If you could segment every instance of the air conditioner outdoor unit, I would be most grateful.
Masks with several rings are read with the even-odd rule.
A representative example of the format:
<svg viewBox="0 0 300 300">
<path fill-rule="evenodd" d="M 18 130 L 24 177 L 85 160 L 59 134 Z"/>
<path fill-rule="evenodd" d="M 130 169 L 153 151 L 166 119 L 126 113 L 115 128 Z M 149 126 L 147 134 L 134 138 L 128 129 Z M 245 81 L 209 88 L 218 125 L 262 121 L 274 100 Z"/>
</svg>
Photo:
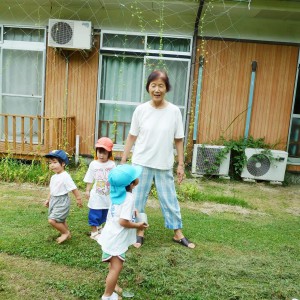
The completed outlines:
<svg viewBox="0 0 300 300">
<path fill-rule="evenodd" d="M 230 158 L 230 151 L 225 151 L 225 146 L 220 146 L 201 144 L 195 144 L 194 147 L 192 165 L 192 175 L 196 177 L 198 176 L 200 177 L 204 175 L 218 175 L 229 179 L 228 174 L 229 170 Z M 218 155 L 221 155 L 221 159 L 219 163 Z"/>
<path fill-rule="evenodd" d="M 90 21 L 61 20 L 57 19 L 49 19 L 48 44 L 48 46 L 53 47 L 68 49 L 75 49 L 90 50 L 92 45 L 92 25 Z"/>
<path fill-rule="evenodd" d="M 247 162 L 242 171 L 241 176 L 245 182 L 246 181 L 263 180 L 270 181 L 270 183 L 281 184 L 284 179 L 287 162 L 288 154 L 287 152 L 278 150 L 270 150 L 272 155 L 268 155 L 265 149 L 249 148 L 245 148 L 245 154 L 247 158 Z"/>
</svg>

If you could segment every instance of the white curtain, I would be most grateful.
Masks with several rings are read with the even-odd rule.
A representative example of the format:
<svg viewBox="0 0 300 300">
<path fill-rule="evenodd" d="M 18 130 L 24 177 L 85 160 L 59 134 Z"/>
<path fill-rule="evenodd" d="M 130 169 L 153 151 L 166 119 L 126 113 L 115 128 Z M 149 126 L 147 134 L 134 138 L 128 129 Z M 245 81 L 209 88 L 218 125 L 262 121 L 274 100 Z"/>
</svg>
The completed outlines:
<svg viewBox="0 0 300 300">
<path fill-rule="evenodd" d="M 148 49 L 155 50 L 169 51 L 178 52 L 189 52 L 191 43 L 190 39 L 186 39 L 182 38 L 178 39 L 179 38 L 166 37 L 148 36 L 147 45 Z"/>
<path fill-rule="evenodd" d="M 4 33 L 4 45 L 1 51 L 1 58 L 2 62 L 1 71 L 1 79 L 0 112 L 5 114 L 28 115 L 35 116 L 42 115 L 43 79 L 44 70 L 43 51 L 10 49 L 5 46 L 5 41 L 11 41 L 18 42 L 18 45 L 22 45 L 22 41 L 27 42 L 39 42 L 44 40 L 44 30 L 17 28 L 5 28 Z M 16 128 L 17 140 L 20 140 L 21 132 L 21 118 L 16 118 Z M 29 135 L 30 129 L 29 118 L 25 122 L 25 138 Z M 9 139 L 12 135 L 13 125 L 11 119 L 9 119 L 8 129 Z M 37 129 L 37 124 L 33 123 L 34 140 L 36 139 Z M 3 138 L 4 121 L 2 117 L 1 128 L 1 137 Z"/>
<path fill-rule="evenodd" d="M 146 82 L 149 75 L 153 70 L 158 69 L 165 70 L 168 74 L 172 88 L 165 98 L 171 102 L 178 106 L 182 113 L 184 119 L 187 100 L 187 91 L 190 63 L 190 59 L 182 56 L 189 55 L 191 44 L 191 38 L 164 37 L 145 35 L 130 35 L 114 33 L 108 33 L 103 33 L 103 41 L 101 50 L 101 79 L 99 85 L 98 137 L 103 136 L 109 136 L 118 144 L 122 144 L 126 138 L 130 125 L 132 114 L 138 103 L 148 101 L 150 98 L 145 89 Z M 165 51 L 172 52 L 172 57 L 168 54 L 162 56 L 160 51 Z"/>
<path fill-rule="evenodd" d="M 38 51 L 14 50 L 4 49 L 3 52 L 2 81 L 2 93 L 7 94 L 15 94 L 37 96 L 42 96 L 42 82 L 43 53 Z"/>
<path fill-rule="evenodd" d="M 157 59 L 152 59 L 148 58 L 146 61 L 145 82 L 151 72 L 156 69 L 161 69 L 166 71 L 168 75 L 171 86 L 171 89 L 166 95 L 167 100 L 178 106 L 183 108 L 185 105 L 186 98 L 187 76 L 189 68 L 189 64 L 188 61 L 175 60 Z M 144 101 L 149 100 L 149 96 L 146 92 L 144 95 Z"/>
<path fill-rule="evenodd" d="M 118 144 L 123 144 L 129 130 L 132 114 L 136 106 L 131 102 L 140 103 L 141 101 L 142 74 L 143 70 L 143 58 L 137 57 L 111 56 L 103 56 L 102 58 L 102 66 L 100 91 L 99 120 L 102 120 L 99 124 L 99 136 L 108 136 Z M 126 103 L 124 104 L 118 103 L 121 101 Z M 107 103 L 106 101 L 110 101 L 112 103 Z"/>
<path fill-rule="evenodd" d="M 139 57 L 126 57 L 119 55 L 114 56 L 103 56 L 102 61 L 102 66 L 100 94 L 100 100 L 124 101 L 129 102 L 140 102 L 141 100 L 142 73 L 143 71 L 143 58 Z"/>
<path fill-rule="evenodd" d="M 9 27 L 5 27 L 3 37 L 4 40 L 16 41 L 35 42 L 44 42 L 45 29 L 44 31 L 44 29 L 26 28 Z"/>
<path fill-rule="evenodd" d="M 103 36 L 103 47 L 113 48 L 126 49 L 144 49 L 145 36 L 127 35 L 121 34 L 105 33 Z"/>
</svg>

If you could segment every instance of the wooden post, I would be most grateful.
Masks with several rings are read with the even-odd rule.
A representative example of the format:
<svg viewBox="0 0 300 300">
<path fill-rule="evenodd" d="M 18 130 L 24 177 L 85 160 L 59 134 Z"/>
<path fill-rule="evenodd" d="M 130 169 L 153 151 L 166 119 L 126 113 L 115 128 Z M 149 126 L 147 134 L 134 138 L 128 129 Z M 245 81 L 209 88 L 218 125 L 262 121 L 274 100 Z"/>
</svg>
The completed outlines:
<svg viewBox="0 0 300 300">
<path fill-rule="evenodd" d="M 24 121 L 25 123 L 25 119 L 22 115 L 21 120 L 21 151 L 23 154 L 25 147 L 25 128 Z"/>
</svg>

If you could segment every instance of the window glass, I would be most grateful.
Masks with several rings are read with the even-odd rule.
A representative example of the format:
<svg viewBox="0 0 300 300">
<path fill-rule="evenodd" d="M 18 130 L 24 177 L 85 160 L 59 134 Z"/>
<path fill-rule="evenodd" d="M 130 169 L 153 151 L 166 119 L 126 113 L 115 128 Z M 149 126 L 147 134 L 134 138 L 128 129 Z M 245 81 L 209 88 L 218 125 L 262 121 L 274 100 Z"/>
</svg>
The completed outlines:
<svg viewBox="0 0 300 300">
<path fill-rule="evenodd" d="M 37 98 L 22 97 L 2 96 L 2 114 L 25 115 L 33 115 L 35 116 L 40 114 L 41 108 L 41 99 Z M 29 119 L 25 117 L 24 122 L 24 136 L 27 141 L 31 140 L 30 139 L 30 129 L 33 133 L 33 138 L 36 143 L 37 140 L 37 131 L 38 126 L 37 119 L 34 120 L 32 124 L 32 129 Z M 21 119 L 16 117 L 16 131 L 17 141 L 21 141 L 22 128 Z M 8 138 L 12 137 L 13 133 L 13 129 L 12 118 L 8 118 Z M 4 118 L 1 118 L 2 121 L 1 128 L 4 128 L 5 124 L 3 123 L 5 122 Z M 3 134 L 1 137 L 3 140 L 4 136 L 4 132 L 2 129 Z"/>
<path fill-rule="evenodd" d="M 181 52 L 190 52 L 190 48 L 191 40 L 186 38 L 180 38 L 166 37 L 148 36 L 147 41 L 147 49 L 154 50 L 168 51 Z"/>
<path fill-rule="evenodd" d="M 45 30 L 43 29 L 38 29 L 22 28 L 8 27 L 4 27 L 3 39 L 6 40 L 16 41 L 37 42 L 44 42 L 44 38 Z"/>
<path fill-rule="evenodd" d="M 24 28 L 4 27 L 3 37 L 5 42 L 0 44 L 0 61 L 1 65 L 0 72 L 0 113 L 4 114 L 28 116 L 35 116 L 43 114 L 44 88 L 44 75 L 45 63 L 44 61 L 45 49 L 44 45 L 45 41 L 45 29 L 34 29 Z M 8 122 L 8 139 L 11 139 L 15 128 L 17 137 L 17 141 L 20 141 L 21 129 L 24 126 L 24 130 L 22 133 L 29 141 L 30 129 L 33 134 L 32 140 L 37 143 L 37 129 L 38 124 L 36 119 L 30 124 L 29 118 L 23 118 L 16 117 L 13 125 L 11 117 Z M 1 132 L 3 132 L 4 118 L 1 118 L 0 123 Z M 17 49 L 14 48 L 17 44 Z M 32 44 L 27 42 L 33 42 Z"/>
<path fill-rule="evenodd" d="M 122 34 L 104 33 L 103 36 L 103 47 L 108 48 L 132 49 L 144 49 L 145 47 L 144 42 L 145 44 L 145 37 L 143 36 L 129 35 Z"/>
<path fill-rule="evenodd" d="M 295 114 L 299 114 L 300 116 L 300 73 L 299 71 L 298 80 L 296 91 L 294 105 L 293 113 Z"/>
<path fill-rule="evenodd" d="M 171 90 L 166 94 L 166 99 L 176 105 L 184 107 L 186 99 L 187 77 L 188 72 L 189 68 L 189 64 L 188 61 L 175 60 L 153 59 L 148 58 L 146 61 L 146 71 L 145 73 L 147 81 L 147 77 L 154 69 L 161 69 L 166 71 L 168 75 L 171 86 Z M 146 92 L 144 96 L 144 101 L 149 100 L 149 96 Z"/>
<path fill-rule="evenodd" d="M 300 71 L 299 73 L 300 67 L 300 59 L 299 57 L 298 66 L 298 70 L 296 86 L 294 98 L 294 103 L 292 119 L 291 128 L 290 127 L 289 143 L 288 148 L 289 158 L 293 158 L 290 160 L 295 162 L 300 163 Z"/>
<path fill-rule="evenodd" d="M 158 50 L 159 54 L 149 54 L 144 46 L 144 40 L 147 35 L 141 36 L 107 33 L 103 33 L 103 41 L 102 45 L 106 51 L 104 54 L 100 49 L 101 61 L 101 73 L 98 90 L 98 120 L 96 128 L 98 128 L 97 137 L 108 136 L 113 139 L 116 144 L 122 145 L 127 137 L 133 112 L 137 105 L 150 99 L 149 95 L 145 89 L 146 81 L 150 73 L 156 69 L 163 69 L 167 71 L 172 88 L 165 97 L 180 108 L 184 120 L 187 100 L 187 92 L 190 63 L 190 59 L 184 58 L 178 58 L 181 53 L 190 51 L 190 44 L 191 40 L 187 38 L 174 38 L 164 37 L 161 41 L 160 37 L 148 37 L 148 44 L 151 49 Z M 136 53 L 128 55 L 123 52 L 119 54 L 122 49 L 137 49 Z M 172 51 L 172 58 L 168 53 L 164 53 L 159 50 Z M 115 48 L 111 51 L 107 48 Z M 174 52 L 177 56 L 175 59 Z"/>
<path fill-rule="evenodd" d="M 42 84 L 43 74 L 42 70 L 43 66 L 43 53 L 37 51 L 9 50 L 5 49 L 3 52 L 3 62 L 2 75 L 3 81 L 2 88 L 2 92 L 5 93 L 40 96 L 42 93 Z"/>
<path fill-rule="evenodd" d="M 292 123 L 290 135 L 289 148 L 288 150 L 290 158 L 291 157 L 300 158 L 300 118 L 293 118 Z"/>
<path fill-rule="evenodd" d="M 100 94 L 100 100 L 126 101 L 129 102 L 141 102 L 141 92 L 143 65 L 143 58 L 137 57 L 113 56 L 103 56 L 102 61 L 101 81 Z"/>
<path fill-rule="evenodd" d="M 134 110 L 136 106 L 123 105 L 117 104 L 106 104 L 100 103 L 99 113 L 98 136 L 105 136 L 109 137 L 117 144 L 122 144 L 124 143 L 129 132 L 131 119 Z"/>
</svg>

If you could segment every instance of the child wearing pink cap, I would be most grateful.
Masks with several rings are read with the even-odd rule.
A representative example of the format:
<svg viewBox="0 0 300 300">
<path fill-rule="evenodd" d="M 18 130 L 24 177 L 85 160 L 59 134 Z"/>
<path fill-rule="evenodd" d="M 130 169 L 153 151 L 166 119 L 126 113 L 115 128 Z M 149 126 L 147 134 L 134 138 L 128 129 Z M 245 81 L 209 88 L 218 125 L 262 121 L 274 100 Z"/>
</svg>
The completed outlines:
<svg viewBox="0 0 300 300">
<path fill-rule="evenodd" d="M 108 180 L 108 175 L 111 170 L 116 166 L 114 161 L 112 159 L 112 154 L 113 144 L 112 140 L 106 137 L 101 137 L 95 145 L 97 159 L 93 160 L 90 164 L 87 172 L 83 181 L 87 183 L 85 196 L 88 200 L 89 213 L 88 216 L 88 222 L 91 227 L 91 233 L 90 237 L 95 240 L 98 238 L 102 228 L 101 227 L 106 221 L 108 210 L 111 202 L 109 194 L 110 192 L 110 186 Z"/>
</svg>

